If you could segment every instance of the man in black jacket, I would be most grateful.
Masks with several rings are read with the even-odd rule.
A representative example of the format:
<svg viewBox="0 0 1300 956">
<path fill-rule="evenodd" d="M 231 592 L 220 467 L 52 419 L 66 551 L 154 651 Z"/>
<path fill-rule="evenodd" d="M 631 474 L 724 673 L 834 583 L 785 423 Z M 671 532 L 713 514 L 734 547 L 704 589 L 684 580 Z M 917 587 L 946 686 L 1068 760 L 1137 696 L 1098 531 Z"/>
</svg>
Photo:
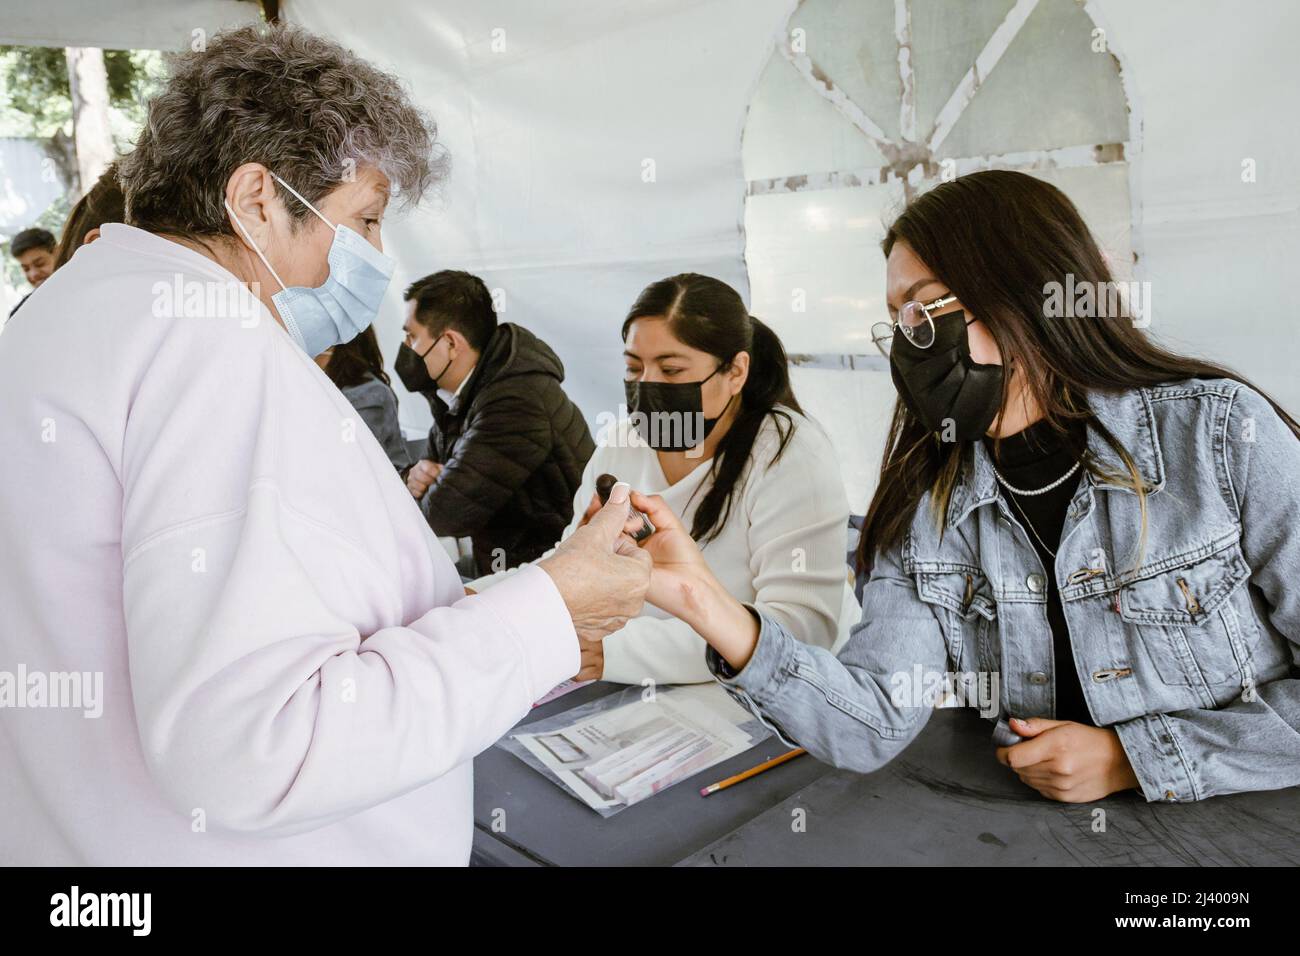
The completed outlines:
<svg viewBox="0 0 1300 956">
<path fill-rule="evenodd" d="M 562 389 L 563 365 L 550 347 L 527 330 L 511 323 L 498 324 L 490 293 L 480 278 L 460 271 L 443 271 L 416 281 L 406 291 L 405 338 L 394 366 L 407 389 L 427 397 L 434 417 L 426 457 L 411 467 L 404 477 L 436 535 L 472 538 L 477 575 L 492 573 L 537 558 L 557 542 L 572 516 L 572 500 L 595 445 L 582 414 Z"/>
</svg>

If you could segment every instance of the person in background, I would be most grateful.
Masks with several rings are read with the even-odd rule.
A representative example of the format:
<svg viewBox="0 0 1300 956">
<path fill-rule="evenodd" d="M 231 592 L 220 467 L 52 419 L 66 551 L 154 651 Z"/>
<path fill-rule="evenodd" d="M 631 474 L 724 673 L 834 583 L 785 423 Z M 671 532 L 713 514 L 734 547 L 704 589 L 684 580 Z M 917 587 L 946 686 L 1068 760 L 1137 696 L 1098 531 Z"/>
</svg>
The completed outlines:
<svg viewBox="0 0 1300 956">
<path fill-rule="evenodd" d="M 316 362 L 348 400 L 379 442 L 399 473 L 409 468 L 412 463 L 398 421 L 397 401 L 383 366 L 383 360 L 374 329 L 371 325 L 351 341 L 333 346 L 316 357 Z"/>
<path fill-rule="evenodd" d="M 32 287 L 33 291 L 46 281 L 54 270 L 56 240 L 52 233 L 42 228 L 34 227 L 23 230 L 16 234 L 10 244 L 10 253 L 21 267 L 25 279 Z M 30 291 L 14 307 L 9 314 L 11 318 L 31 295 Z"/>
<path fill-rule="evenodd" d="M 65 223 L 61 237 L 54 252 L 53 270 L 57 270 L 67 263 L 81 246 L 92 242 L 99 237 L 101 228 L 106 223 L 123 222 L 125 217 L 125 199 L 118 181 L 118 163 L 109 166 L 92 187 L 73 207 Z"/>
<path fill-rule="evenodd" d="M 600 506 L 595 484 L 602 473 L 612 474 L 642 492 L 660 494 L 682 518 L 728 593 L 773 615 L 808 644 L 829 650 L 857 619 L 859 611 L 850 586 L 844 544 L 850 511 L 835 450 L 818 423 L 804 415 L 791 387 L 787 356 L 777 334 L 748 312 L 739 293 L 721 280 L 698 274 L 682 274 L 650 284 L 641 294 L 623 322 L 625 399 L 630 414 L 603 432 L 575 497 L 576 516 L 559 540 L 575 532 Z M 650 607 L 602 642 L 584 643 L 578 680 L 599 679 L 632 684 L 705 682 L 713 679 L 705 660 L 706 643 L 686 620 Z M 469 588 L 482 592 L 509 578 L 503 574 L 472 582 Z"/>
<path fill-rule="evenodd" d="M 461 271 L 442 271 L 418 280 L 406 290 L 405 338 L 394 366 L 406 389 L 425 395 L 433 415 L 426 458 L 416 462 L 405 477 L 431 528 L 439 535 L 472 539 L 476 574 L 483 575 L 532 561 L 552 546 L 573 516 L 573 496 L 595 445 L 582 414 L 563 389 L 564 369 L 554 350 L 528 330 L 511 323 L 498 324 L 490 292 L 480 278 Z"/>
</svg>

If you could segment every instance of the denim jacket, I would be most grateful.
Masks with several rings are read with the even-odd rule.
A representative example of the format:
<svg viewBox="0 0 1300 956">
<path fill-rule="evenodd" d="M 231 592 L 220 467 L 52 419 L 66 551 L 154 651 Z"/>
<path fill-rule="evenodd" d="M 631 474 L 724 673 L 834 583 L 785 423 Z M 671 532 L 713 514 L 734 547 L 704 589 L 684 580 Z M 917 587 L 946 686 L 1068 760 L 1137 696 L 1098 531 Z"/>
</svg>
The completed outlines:
<svg viewBox="0 0 1300 956">
<path fill-rule="evenodd" d="M 773 619 L 763 616 L 756 652 L 737 675 L 710 649 L 709 665 L 722 686 L 787 741 L 838 767 L 870 772 L 900 753 L 925 725 L 933 703 L 918 704 L 913 690 L 920 675 L 957 674 L 947 685 L 950 702 L 987 702 L 983 715 L 997 720 L 996 743 L 1014 743 L 1007 717 L 1054 716 L 1056 686 L 1044 574 L 1053 574 L 1058 584 L 1078 677 L 1095 724 L 1115 729 L 1148 801 L 1180 801 L 1300 785 L 1300 443 L 1260 394 L 1235 381 L 1216 378 L 1087 397 L 1092 411 L 1128 451 L 1148 487 L 1146 545 L 1139 555 L 1141 516 L 1135 492 L 1085 473 L 1067 512 L 1054 568 L 1044 568 L 1024 527 L 1000 496 L 984 443 L 971 442 L 941 534 L 925 497 L 902 544 L 879 555 L 864 588 L 862 618 L 837 656 L 796 640 Z M 1104 471 L 1127 474 L 1119 458 L 1090 426 L 1088 448 Z M 981 680 L 989 690 L 987 699 L 961 688 Z"/>
</svg>

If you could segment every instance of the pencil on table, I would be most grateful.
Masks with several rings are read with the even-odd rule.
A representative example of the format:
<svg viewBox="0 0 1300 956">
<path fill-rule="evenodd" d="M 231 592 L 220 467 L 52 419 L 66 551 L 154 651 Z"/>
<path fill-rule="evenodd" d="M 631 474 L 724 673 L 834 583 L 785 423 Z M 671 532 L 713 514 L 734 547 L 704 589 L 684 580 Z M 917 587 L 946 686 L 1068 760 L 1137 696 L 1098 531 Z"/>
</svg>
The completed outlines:
<svg viewBox="0 0 1300 956">
<path fill-rule="evenodd" d="M 759 774 L 765 771 L 806 753 L 803 748 L 796 748 L 762 763 L 752 768 L 701 789 L 700 795 L 706 797 L 713 793 L 727 788 Z"/>
</svg>

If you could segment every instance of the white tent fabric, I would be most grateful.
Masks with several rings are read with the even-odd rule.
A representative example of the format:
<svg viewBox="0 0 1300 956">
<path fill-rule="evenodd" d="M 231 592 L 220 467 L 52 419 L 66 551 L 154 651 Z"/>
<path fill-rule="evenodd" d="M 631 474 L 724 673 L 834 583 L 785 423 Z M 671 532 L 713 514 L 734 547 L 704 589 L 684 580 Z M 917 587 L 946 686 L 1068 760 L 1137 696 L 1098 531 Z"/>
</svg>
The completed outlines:
<svg viewBox="0 0 1300 956">
<path fill-rule="evenodd" d="M 454 168 L 438 197 L 385 230 L 400 267 L 377 326 L 390 361 L 401 333 L 400 289 L 413 278 L 446 267 L 475 271 L 502 296 L 502 318 L 530 326 L 553 345 L 567 365 L 571 393 L 592 421 L 616 409 L 621 397 L 618 329 L 622 315 L 645 283 L 682 270 L 704 271 L 731 283 L 748 297 L 741 135 L 748 103 L 796 0 L 441 0 L 435 3 L 390 2 L 362 12 L 353 0 L 285 0 L 283 17 L 336 38 L 404 78 L 438 122 Z M 1300 408 L 1300 380 L 1293 375 L 1290 341 L 1298 315 L 1289 272 L 1300 255 L 1300 180 L 1293 175 L 1293 158 L 1300 153 L 1300 126 L 1290 121 L 1298 92 L 1290 39 L 1300 31 L 1300 6 L 1289 0 L 1259 0 L 1241 9 L 1210 0 L 1189 0 L 1177 5 L 1088 0 L 1087 6 L 1125 54 L 1130 105 L 1144 126 L 1133 182 L 1143 249 L 1133 278 L 1152 282 L 1154 332 L 1177 346 L 1235 365 L 1293 409 Z M 257 18 L 257 4 L 243 0 L 49 0 L 36 6 L 5 2 L 0 42 L 178 49 L 189 47 L 194 31 Z M 884 372 L 797 370 L 795 384 L 806 406 L 829 427 L 840 449 L 855 511 L 865 504 L 891 390 Z M 413 435 L 423 430 L 429 414 L 420 397 L 401 394 L 403 422 Z"/>
<path fill-rule="evenodd" d="M 436 199 L 385 229 L 385 240 L 400 264 L 394 287 L 441 268 L 466 268 L 503 293 L 500 318 L 530 326 L 554 347 L 566 364 L 570 393 L 592 421 L 622 401 L 620 321 L 638 292 L 651 281 L 688 269 L 713 274 L 747 294 L 741 227 L 744 187 L 738 147 L 746 103 L 769 49 L 768 37 L 793 7 L 789 0 L 730 0 L 714 4 L 636 0 L 598 3 L 444 3 L 370 21 L 360 30 L 350 3 L 289 3 L 286 18 L 343 39 L 358 52 L 401 75 L 436 119 L 452 158 L 453 174 Z M 388 356 L 394 351 L 401 321 L 400 295 L 391 293 L 377 330 Z M 403 421 L 417 431 L 429 418 L 419 398 L 403 396 Z"/>
<path fill-rule="evenodd" d="M 260 6 L 253 0 L 41 0 L 34 2 L 4 0 L 0 5 L 0 44 L 59 47 L 78 46 L 112 49 L 144 49 L 177 50 L 189 49 L 199 36 L 209 36 L 221 28 L 261 20 Z"/>
<path fill-rule="evenodd" d="M 791 0 L 586 0 L 541 4 L 517 0 L 448 0 L 359 19 L 353 0 L 288 0 L 285 17 L 336 38 L 405 78 L 439 123 L 453 160 L 453 173 L 438 200 L 386 229 L 386 241 L 400 263 L 395 286 L 440 268 L 465 268 L 505 295 L 503 318 L 528 325 L 553 344 L 567 366 L 571 393 L 590 418 L 616 409 L 621 396 L 618 327 L 635 294 L 650 281 L 685 269 L 716 275 L 747 294 L 740 138 L 747 104 L 774 43 L 795 5 Z M 1145 249 L 1134 278 L 1152 281 L 1154 331 L 1179 346 L 1237 366 L 1293 408 L 1300 408 L 1300 386 L 1289 365 L 1296 307 L 1288 273 L 1300 254 L 1300 183 L 1290 171 L 1300 147 L 1300 127 L 1288 122 L 1297 92 L 1289 40 L 1300 27 L 1300 8 L 1286 0 L 1263 0 L 1231 14 L 1213 0 L 1187 0 L 1173 16 L 1166 5 L 1097 0 L 1094 5 L 1128 58 L 1132 96 L 1146 126 L 1136 182 Z M 889 381 L 883 372 L 799 371 L 797 387 L 840 443 L 855 510 L 861 510 L 868 489 L 861 483 L 877 460 Z M 378 328 L 390 357 L 399 338 L 400 296 L 392 292 Z M 403 422 L 416 431 L 428 420 L 419 398 L 403 395 Z M 1242 163 L 1253 158 L 1257 181 L 1242 182 Z M 647 160 L 654 163 L 654 182 L 641 178 Z"/>
</svg>

